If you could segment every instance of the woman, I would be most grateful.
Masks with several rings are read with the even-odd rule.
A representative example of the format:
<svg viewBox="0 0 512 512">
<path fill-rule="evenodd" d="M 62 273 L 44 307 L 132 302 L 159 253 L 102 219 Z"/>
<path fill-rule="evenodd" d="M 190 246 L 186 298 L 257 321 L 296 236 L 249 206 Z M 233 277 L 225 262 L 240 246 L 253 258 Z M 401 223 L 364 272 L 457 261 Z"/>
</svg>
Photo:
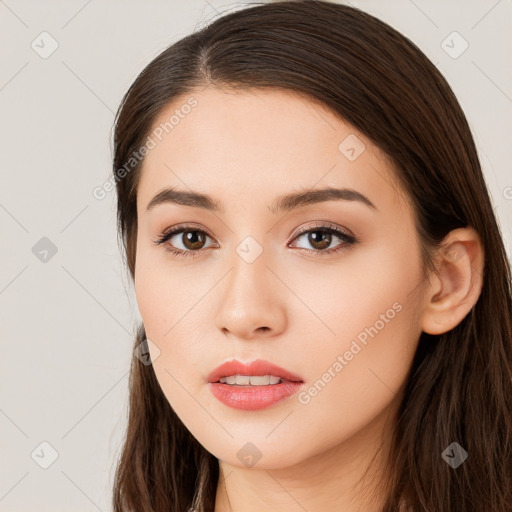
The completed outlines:
<svg viewBox="0 0 512 512">
<path fill-rule="evenodd" d="M 381 21 L 353 7 L 318 1 L 290 1 L 259 5 L 230 13 L 167 48 L 141 72 L 123 99 L 116 118 L 113 168 L 117 188 L 119 233 L 143 322 L 136 335 L 130 382 L 130 406 L 126 437 L 116 474 L 113 509 L 120 511 L 252 512 L 258 510 L 467 512 L 512 511 L 512 353 L 510 268 L 467 121 L 446 80 L 412 42 Z"/>
</svg>

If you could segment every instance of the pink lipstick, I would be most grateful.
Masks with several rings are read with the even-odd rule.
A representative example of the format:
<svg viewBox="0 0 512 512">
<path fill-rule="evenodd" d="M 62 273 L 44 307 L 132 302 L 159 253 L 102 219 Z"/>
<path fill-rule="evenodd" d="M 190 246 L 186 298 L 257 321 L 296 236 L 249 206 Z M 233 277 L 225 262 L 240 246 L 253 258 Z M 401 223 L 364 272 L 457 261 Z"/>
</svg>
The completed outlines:
<svg viewBox="0 0 512 512">
<path fill-rule="evenodd" d="M 244 364 L 236 360 L 231 360 L 221 365 L 211 372 L 207 378 L 209 389 L 216 398 L 229 407 L 246 410 L 259 410 L 270 406 L 284 399 L 295 395 L 303 385 L 304 381 L 301 377 L 267 361 L 257 360 L 249 364 Z"/>
</svg>

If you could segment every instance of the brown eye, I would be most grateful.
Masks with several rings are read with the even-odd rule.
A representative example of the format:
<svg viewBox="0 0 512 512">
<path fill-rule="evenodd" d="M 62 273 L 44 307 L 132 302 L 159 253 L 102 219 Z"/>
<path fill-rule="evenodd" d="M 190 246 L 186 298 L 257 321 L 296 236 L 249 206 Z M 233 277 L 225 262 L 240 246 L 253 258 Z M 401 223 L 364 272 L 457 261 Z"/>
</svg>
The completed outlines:
<svg viewBox="0 0 512 512">
<path fill-rule="evenodd" d="M 192 250 L 197 250 L 202 249 L 206 239 L 206 234 L 198 230 L 182 230 L 182 240 L 183 244 L 187 249 Z"/>
<path fill-rule="evenodd" d="M 163 233 L 153 242 L 159 245 L 163 245 L 167 251 L 178 257 L 191 257 L 200 256 L 205 248 L 218 247 L 217 242 L 204 246 L 207 239 L 213 240 L 211 236 L 203 230 L 190 226 L 177 226 Z M 330 225 L 318 225 L 308 228 L 302 230 L 293 239 L 298 240 L 307 236 L 307 242 L 311 248 L 297 246 L 312 255 L 324 255 L 333 254 L 344 249 L 347 249 L 359 241 L 354 235 L 345 233 L 339 229 Z M 329 247 L 336 238 L 340 242 L 333 247 Z"/>
<path fill-rule="evenodd" d="M 296 245 L 298 240 L 304 243 L 301 239 L 306 240 L 308 247 L 303 247 L 299 244 L 294 246 L 306 251 L 312 255 L 323 255 L 332 254 L 340 250 L 346 249 L 357 242 L 356 237 L 350 234 L 345 233 L 339 229 L 331 225 L 317 225 L 312 227 L 303 229 L 294 237 Z M 330 245 L 338 239 L 338 244 L 333 247 Z"/>
<path fill-rule="evenodd" d="M 312 247 L 318 250 L 323 250 L 327 249 L 330 245 L 332 240 L 332 234 L 324 230 L 317 230 L 308 232 L 308 243 L 310 243 Z"/>
<path fill-rule="evenodd" d="M 192 226 L 188 227 L 184 226 L 185 227 L 176 227 L 161 234 L 154 242 L 159 245 L 163 245 L 168 251 L 177 256 L 183 256 L 183 257 L 200 255 L 203 249 L 211 246 L 205 246 L 206 239 L 211 237 L 204 231 L 196 228 Z"/>
</svg>

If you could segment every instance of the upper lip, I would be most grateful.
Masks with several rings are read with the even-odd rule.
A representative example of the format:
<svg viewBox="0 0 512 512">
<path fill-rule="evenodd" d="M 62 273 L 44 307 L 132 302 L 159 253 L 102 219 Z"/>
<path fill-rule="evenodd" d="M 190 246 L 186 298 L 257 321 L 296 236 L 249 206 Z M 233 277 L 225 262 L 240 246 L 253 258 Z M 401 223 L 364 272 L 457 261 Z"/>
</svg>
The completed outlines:
<svg viewBox="0 0 512 512">
<path fill-rule="evenodd" d="M 208 382 L 213 383 L 218 382 L 220 378 L 237 375 L 254 376 L 272 375 L 288 381 L 304 382 L 301 377 L 286 370 L 266 360 L 256 360 L 250 363 L 245 364 L 237 360 L 232 360 L 222 364 L 213 370 L 207 377 Z"/>
</svg>

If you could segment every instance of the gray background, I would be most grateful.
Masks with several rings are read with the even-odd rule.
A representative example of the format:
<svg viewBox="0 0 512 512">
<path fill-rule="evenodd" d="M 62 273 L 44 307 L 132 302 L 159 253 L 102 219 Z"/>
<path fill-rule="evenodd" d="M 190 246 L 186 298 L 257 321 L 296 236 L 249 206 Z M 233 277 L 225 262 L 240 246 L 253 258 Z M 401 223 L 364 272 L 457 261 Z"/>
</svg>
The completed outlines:
<svg viewBox="0 0 512 512">
<path fill-rule="evenodd" d="M 0 83 L 2 157 L 1 161 L 0 218 L 2 233 L 2 261 L 0 289 L 2 335 L 0 425 L 1 452 L 0 511 L 109 511 L 113 473 L 125 426 L 129 362 L 135 324 L 140 320 L 131 284 L 122 265 L 116 239 L 114 191 L 101 201 L 94 198 L 91 191 L 111 176 L 111 125 L 121 97 L 144 66 L 167 46 L 223 13 L 250 4 L 218 1 L 164 1 L 90 0 L 54 1 L 0 0 L 2 61 Z M 512 223 L 511 123 L 512 115 L 512 68 L 505 59 L 511 48 L 510 24 L 512 11 L 511 0 L 446 1 L 376 0 L 351 2 L 387 22 L 413 40 L 439 68 L 453 88 L 470 122 L 509 255 Z M 470 46 L 459 56 L 465 42 L 451 33 L 456 30 Z M 59 44 L 55 52 L 43 59 L 53 44 Z"/>
</svg>

